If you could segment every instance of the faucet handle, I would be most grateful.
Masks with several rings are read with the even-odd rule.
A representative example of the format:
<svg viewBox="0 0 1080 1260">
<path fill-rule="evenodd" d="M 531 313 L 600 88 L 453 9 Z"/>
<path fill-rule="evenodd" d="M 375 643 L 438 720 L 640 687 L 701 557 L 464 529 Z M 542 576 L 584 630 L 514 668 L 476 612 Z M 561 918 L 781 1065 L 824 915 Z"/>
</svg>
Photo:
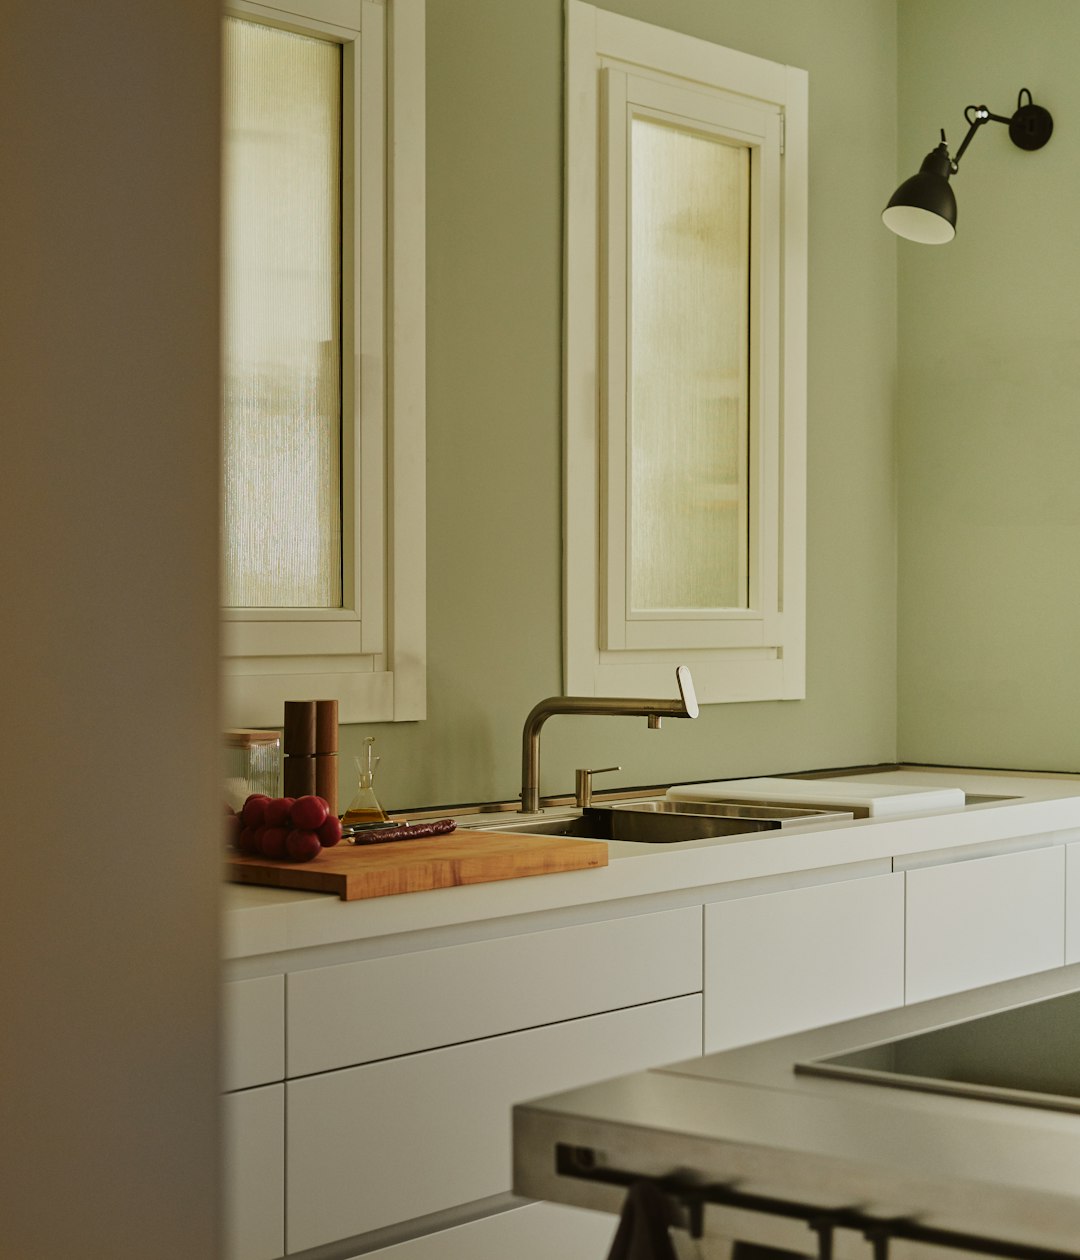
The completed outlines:
<svg viewBox="0 0 1080 1260">
<path fill-rule="evenodd" d="M 690 671 L 687 666 L 678 666 L 676 671 L 677 682 L 686 717 L 694 719 L 699 716 L 700 711 Z"/>
<path fill-rule="evenodd" d="M 586 808 L 591 804 L 592 796 L 592 778 L 593 774 L 608 773 L 621 770 L 621 766 L 615 766 L 606 768 L 588 769 L 577 769 L 575 773 L 576 788 L 575 797 L 576 805 L 580 808 Z"/>
</svg>

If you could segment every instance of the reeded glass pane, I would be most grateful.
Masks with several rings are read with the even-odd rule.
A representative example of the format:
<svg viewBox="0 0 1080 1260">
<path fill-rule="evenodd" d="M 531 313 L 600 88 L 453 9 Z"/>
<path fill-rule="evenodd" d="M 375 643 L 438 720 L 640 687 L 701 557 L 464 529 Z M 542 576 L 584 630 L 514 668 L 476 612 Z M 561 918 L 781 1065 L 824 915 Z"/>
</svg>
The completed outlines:
<svg viewBox="0 0 1080 1260">
<path fill-rule="evenodd" d="M 748 604 L 748 402 L 750 149 L 639 117 L 631 125 L 630 433 L 630 603 L 634 610 L 739 608 Z"/>
<path fill-rule="evenodd" d="M 341 52 L 336 44 L 235 19 L 225 20 L 224 159 L 224 545 L 225 603 L 229 606 L 284 608 L 341 606 L 341 424 L 340 345 Z"/>
</svg>

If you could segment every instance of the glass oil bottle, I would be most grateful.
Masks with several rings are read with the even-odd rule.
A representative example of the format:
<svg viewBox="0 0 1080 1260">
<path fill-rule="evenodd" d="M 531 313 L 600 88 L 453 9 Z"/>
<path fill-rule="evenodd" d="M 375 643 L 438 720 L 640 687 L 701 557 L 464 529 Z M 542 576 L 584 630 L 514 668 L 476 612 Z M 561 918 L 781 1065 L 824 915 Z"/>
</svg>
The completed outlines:
<svg viewBox="0 0 1080 1260">
<path fill-rule="evenodd" d="M 341 819 L 343 826 L 348 827 L 387 821 L 388 817 L 380 805 L 374 792 L 373 782 L 376 769 L 381 759 L 373 753 L 374 737 L 365 737 L 363 750 L 360 756 L 354 758 L 358 776 L 358 784 L 351 802 Z"/>
</svg>

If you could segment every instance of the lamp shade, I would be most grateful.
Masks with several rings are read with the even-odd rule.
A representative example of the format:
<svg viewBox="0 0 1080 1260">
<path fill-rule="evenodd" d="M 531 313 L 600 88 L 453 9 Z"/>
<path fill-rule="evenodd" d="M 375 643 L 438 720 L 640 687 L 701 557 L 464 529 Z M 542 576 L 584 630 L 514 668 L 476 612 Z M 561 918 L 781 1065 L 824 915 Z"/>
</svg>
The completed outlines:
<svg viewBox="0 0 1080 1260">
<path fill-rule="evenodd" d="M 943 245 L 954 238 L 957 215 L 956 201 L 948 178 L 953 170 L 947 149 L 943 143 L 925 158 L 918 173 L 902 183 L 893 195 L 882 215 L 885 225 L 896 234 L 919 243 Z"/>
</svg>

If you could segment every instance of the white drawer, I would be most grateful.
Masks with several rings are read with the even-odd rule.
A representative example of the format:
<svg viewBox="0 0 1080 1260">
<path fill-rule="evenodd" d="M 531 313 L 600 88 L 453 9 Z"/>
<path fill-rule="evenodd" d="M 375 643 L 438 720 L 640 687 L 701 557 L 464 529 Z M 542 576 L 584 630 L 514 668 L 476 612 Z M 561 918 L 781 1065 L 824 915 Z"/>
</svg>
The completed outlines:
<svg viewBox="0 0 1080 1260">
<path fill-rule="evenodd" d="M 706 905 L 705 1052 L 711 1053 L 904 1004 L 904 875 L 892 874 L 847 880 Z"/>
<path fill-rule="evenodd" d="M 1066 920 L 1065 963 L 1069 964 L 1080 961 L 1080 842 L 1066 845 Z"/>
<path fill-rule="evenodd" d="M 618 1217 L 612 1214 L 540 1202 L 529 1204 L 388 1247 L 364 1253 L 362 1260 L 557 1260 L 598 1260 L 607 1255 L 618 1223 Z"/>
<path fill-rule="evenodd" d="M 518 1102 L 628 1072 L 701 1054 L 701 997 L 694 995 L 292 1081 L 286 1084 L 287 1150 L 287 1244 L 290 1252 L 300 1251 L 509 1190 L 511 1183 L 511 1107 Z"/>
<path fill-rule="evenodd" d="M 290 1078 L 701 991 L 701 907 L 690 907 L 303 971 L 288 976 L 288 1074 Z"/>
<path fill-rule="evenodd" d="M 284 1084 L 278 1084 L 257 1089 L 228 1094 L 223 1098 L 225 1260 L 275 1260 L 284 1254 Z"/>
<path fill-rule="evenodd" d="M 284 1079 L 285 1056 L 284 977 L 280 975 L 227 982 L 223 985 L 223 1089 L 227 1091 L 247 1088 Z"/>
<path fill-rule="evenodd" d="M 1042 848 L 906 871 L 906 1002 L 911 1003 L 1063 965 L 1065 950 L 1064 847 Z"/>
</svg>

